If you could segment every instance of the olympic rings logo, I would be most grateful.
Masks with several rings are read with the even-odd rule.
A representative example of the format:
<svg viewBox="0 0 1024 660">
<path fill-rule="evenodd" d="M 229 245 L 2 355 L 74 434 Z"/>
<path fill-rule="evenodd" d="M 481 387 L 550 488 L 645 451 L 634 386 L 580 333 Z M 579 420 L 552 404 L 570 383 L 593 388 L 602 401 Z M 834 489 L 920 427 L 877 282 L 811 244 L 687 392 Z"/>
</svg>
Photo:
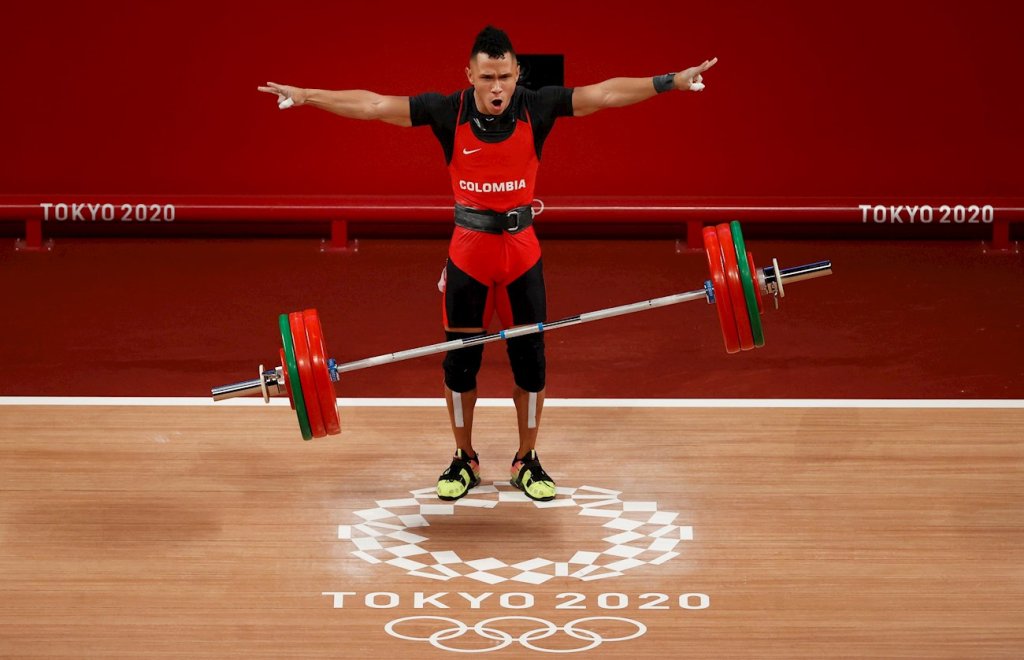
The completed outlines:
<svg viewBox="0 0 1024 660">
<path fill-rule="evenodd" d="M 552 653 L 573 653 L 591 650 L 606 642 L 628 641 L 644 635 L 648 628 L 642 623 L 629 618 L 606 616 L 598 616 L 578 618 L 560 626 L 542 618 L 527 616 L 502 616 L 489 618 L 470 626 L 457 619 L 439 616 L 410 616 L 394 620 L 385 625 L 385 632 L 396 638 L 411 641 L 426 641 L 436 648 L 447 651 L 465 653 L 477 653 L 501 650 L 515 642 L 532 651 Z M 594 621 L 611 621 L 624 623 L 636 628 L 635 632 L 628 635 L 616 637 L 606 637 L 591 629 L 578 626 Z M 395 631 L 396 626 L 404 623 L 421 622 L 429 620 L 450 623 L 451 627 L 441 628 L 425 637 L 405 635 Z M 535 641 L 549 638 L 559 632 L 563 632 L 572 638 L 589 643 L 575 649 L 547 648 L 535 645 Z M 483 639 L 499 643 L 492 646 L 477 648 L 460 648 L 444 644 L 449 640 L 461 637 L 470 630 Z M 492 626 L 495 622 L 516 620 L 540 623 L 541 627 L 529 630 L 517 636 Z"/>
</svg>

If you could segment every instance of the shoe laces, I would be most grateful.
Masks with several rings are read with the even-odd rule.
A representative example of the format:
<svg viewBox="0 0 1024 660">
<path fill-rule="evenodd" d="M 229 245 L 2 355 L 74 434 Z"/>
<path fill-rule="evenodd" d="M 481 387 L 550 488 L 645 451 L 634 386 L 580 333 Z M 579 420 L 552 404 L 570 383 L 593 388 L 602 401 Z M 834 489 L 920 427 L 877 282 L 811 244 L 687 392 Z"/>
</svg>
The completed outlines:
<svg viewBox="0 0 1024 660">
<path fill-rule="evenodd" d="M 475 473 L 472 463 L 475 460 L 479 465 L 479 454 L 473 459 L 466 458 L 461 451 L 457 451 L 450 465 L 445 472 L 441 475 L 441 479 L 446 480 L 461 480 L 461 470 L 466 469 L 471 475 Z"/>
<path fill-rule="evenodd" d="M 520 470 L 527 468 L 531 473 L 531 478 L 533 482 L 542 481 L 554 482 L 544 470 L 535 451 L 531 450 L 526 456 L 519 460 L 521 465 Z"/>
</svg>

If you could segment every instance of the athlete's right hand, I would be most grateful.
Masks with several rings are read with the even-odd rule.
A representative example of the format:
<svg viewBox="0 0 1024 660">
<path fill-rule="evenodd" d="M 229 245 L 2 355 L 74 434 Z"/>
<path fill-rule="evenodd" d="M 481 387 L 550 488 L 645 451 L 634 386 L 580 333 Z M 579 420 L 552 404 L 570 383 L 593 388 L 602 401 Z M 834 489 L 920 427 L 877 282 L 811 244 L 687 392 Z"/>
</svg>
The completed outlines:
<svg viewBox="0 0 1024 660">
<path fill-rule="evenodd" d="M 266 86 L 259 86 L 258 91 L 277 95 L 279 108 L 284 109 L 294 106 L 300 106 L 304 104 L 306 100 L 306 89 L 286 85 L 282 85 L 272 82 L 268 82 Z"/>
</svg>

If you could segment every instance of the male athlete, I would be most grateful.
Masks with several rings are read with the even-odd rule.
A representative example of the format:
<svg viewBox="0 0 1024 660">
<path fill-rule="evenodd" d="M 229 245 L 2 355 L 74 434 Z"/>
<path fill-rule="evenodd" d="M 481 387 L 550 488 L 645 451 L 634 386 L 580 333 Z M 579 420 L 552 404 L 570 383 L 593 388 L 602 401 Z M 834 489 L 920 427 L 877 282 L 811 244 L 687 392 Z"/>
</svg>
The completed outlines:
<svg viewBox="0 0 1024 660">
<path fill-rule="evenodd" d="M 703 73 L 717 62 L 716 58 L 680 72 L 642 78 L 613 78 L 595 85 L 573 88 L 550 86 L 534 91 L 516 86 L 521 72 L 513 46 L 505 32 L 488 25 L 476 38 L 465 73 L 472 87 L 446 96 L 434 92 L 415 96 L 385 96 L 362 90 L 328 91 L 269 83 L 259 91 L 276 94 L 281 108 L 308 105 L 350 118 L 379 120 L 401 126 L 429 125 L 441 144 L 450 173 L 455 201 L 454 226 L 444 278 L 444 328 L 449 341 L 483 333 L 495 310 L 505 326 L 546 322 L 546 301 L 540 248 L 532 226 L 535 181 L 544 142 L 558 117 L 584 116 L 605 108 L 628 106 L 672 90 L 701 91 Z M 511 463 L 511 483 L 533 500 L 548 501 L 556 497 L 555 483 L 542 468 L 535 448 L 545 393 L 545 362 L 543 333 L 507 339 L 507 350 L 514 378 L 513 400 L 517 411 L 520 446 Z M 482 345 L 449 352 L 444 360 L 445 394 L 456 445 L 453 461 L 437 482 L 437 494 L 441 500 L 458 500 L 480 482 L 480 461 L 472 445 L 473 412 L 477 398 L 476 379 L 484 352 Z"/>
</svg>

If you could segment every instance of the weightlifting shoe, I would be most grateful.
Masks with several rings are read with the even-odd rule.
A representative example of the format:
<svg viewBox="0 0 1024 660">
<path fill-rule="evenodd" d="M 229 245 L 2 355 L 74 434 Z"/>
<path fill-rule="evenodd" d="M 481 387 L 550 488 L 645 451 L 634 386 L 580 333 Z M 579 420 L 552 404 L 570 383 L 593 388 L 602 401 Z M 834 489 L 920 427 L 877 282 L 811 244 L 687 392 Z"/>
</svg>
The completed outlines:
<svg viewBox="0 0 1024 660">
<path fill-rule="evenodd" d="M 465 454 L 461 449 L 457 449 L 450 465 L 446 471 L 439 477 L 436 490 L 438 496 L 441 500 L 450 501 L 458 500 L 467 494 L 470 489 L 478 485 L 480 481 L 479 454 L 472 458 L 467 458 Z"/>
<path fill-rule="evenodd" d="M 511 475 L 510 484 L 521 490 L 530 498 L 537 501 L 549 501 L 554 499 L 556 495 L 556 487 L 554 482 L 541 465 L 535 450 L 531 450 L 524 458 L 514 457 L 511 467 Z"/>
</svg>

